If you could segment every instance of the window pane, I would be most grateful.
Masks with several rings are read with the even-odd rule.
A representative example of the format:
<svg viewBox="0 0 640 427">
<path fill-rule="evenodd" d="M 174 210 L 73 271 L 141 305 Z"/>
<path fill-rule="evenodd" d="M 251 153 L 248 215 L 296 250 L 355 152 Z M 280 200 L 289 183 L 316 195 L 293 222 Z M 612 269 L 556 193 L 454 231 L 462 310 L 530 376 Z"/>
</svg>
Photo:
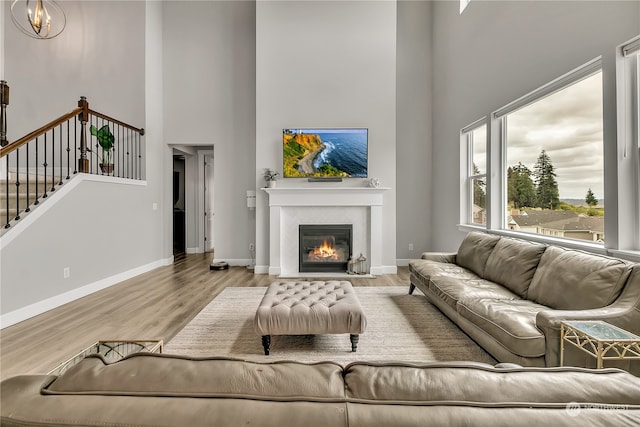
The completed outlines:
<svg viewBox="0 0 640 427">
<path fill-rule="evenodd" d="M 486 225 L 486 178 L 476 178 L 472 180 L 472 223 Z"/>
<path fill-rule="evenodd" d="M 486 138 L 486 125 L 484 125 L 471 131 L 472 168 L 471 175 L 486 174 L 486 153 L 487 149 Z"/>
<path fill-rule="evenodd" d="M 604 242 L 604 190 L 602 96 L 602 76 L 599 72 L 507 115 L 505 120 L 506 128 L 507 228 L 516 230 L 553 236 Z"/>
</svg>

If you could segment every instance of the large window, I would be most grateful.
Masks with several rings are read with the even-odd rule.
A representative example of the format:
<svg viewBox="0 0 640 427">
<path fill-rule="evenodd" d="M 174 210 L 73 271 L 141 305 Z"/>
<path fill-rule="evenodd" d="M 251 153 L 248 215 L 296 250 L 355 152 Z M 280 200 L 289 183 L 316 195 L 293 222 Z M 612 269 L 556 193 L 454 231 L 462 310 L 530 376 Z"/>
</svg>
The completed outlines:
<svg viewBox="0 0 640 427">
<path fill-rule="evenodd" d="M 467 230 L 482 227 L 495 234 L 516 234 L 534 241 L 551 242 L 640 261 L 640 36 L 617 47 L 615 73 L 610 69 L 603 70 L 602 58 L 597 58 L 491 113 L 490 120 L 484 119 L 461 129 L 461 229 Z M 615 79 L 616 93 L 611 90 Z"/>
<path fill-rule="evenodd" d="M 486 179 L 487 173 L 487 128 L 486 124 L 476 123 L 462 130 L 462 139 L 464 146 L 462 150 L 466 155 L 466 192 L 468 199 L 465 204 L 469 207 L 466 214 L 465 222 L 478 225 L 486 225 L 487 213 L 487 183 Z"/>
<path fill-rule="evenodd" d="M 530 94 L 522 101 L 496 115 L 496 119 L 501 121 L 501 137 L 505 163 L 503 172 L 504 209 L 505 215 L 503 228 L 510 230 L 562 238 L 579 239 L 602 244 L 605 238 L 605 218 L 602 73 L 598 61 Z"/>
</svg>

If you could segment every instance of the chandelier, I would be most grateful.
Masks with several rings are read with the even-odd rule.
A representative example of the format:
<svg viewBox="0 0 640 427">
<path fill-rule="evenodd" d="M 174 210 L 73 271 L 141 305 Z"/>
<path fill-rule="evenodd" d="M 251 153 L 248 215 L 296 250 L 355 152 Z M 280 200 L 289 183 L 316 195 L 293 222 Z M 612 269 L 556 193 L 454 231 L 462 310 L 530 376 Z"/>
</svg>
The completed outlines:
<svg viewBox="0 0 640 427">
<path fill-rule="evenodd" d="M 54 0 L 14 0 L 11 5 L 11 15 L 12 21 L 21 32 L 28 36 L 38 39 L 50 39 L 59 35 L 64 29 L 66 25 L 66 17 L 61 7 Z"/>
</svg>

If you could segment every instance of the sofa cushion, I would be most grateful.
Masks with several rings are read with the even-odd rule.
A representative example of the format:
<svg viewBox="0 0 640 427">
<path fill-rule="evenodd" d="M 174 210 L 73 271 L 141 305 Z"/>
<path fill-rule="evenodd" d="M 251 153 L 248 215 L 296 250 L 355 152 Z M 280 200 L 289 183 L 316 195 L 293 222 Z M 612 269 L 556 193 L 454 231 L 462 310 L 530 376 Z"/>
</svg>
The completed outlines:
<svg viewBox="0 0 640 427">
<path fill-rule="evenodd" d="M 438 276 L 432 277 L 428 285 L 428 289 L 453 308 L 456 309 L 457 302 L 462 298 L 491 298 L 509 300 L 519 299 L 518 296 L 506 288 L 493 282 L 478 278 L 472 279 L 461 279 L 452 277 Z"/>
<path fill-rule="evenodd" d="M 508 238 L 502 237 L 496 244 L 487 261 L 484 273 L 484 278 L 495 282 L 508 288 L 523 298 L 526 298 L 528 289 L 542 255 L 545 251 L 546 245 Z"/>
<path fill-rule="evenodd" d="M 194 358 L 162 354 L 137 353 L 109 365 L 101 356 L 93 355 L 84 359 L 56 379 L 43 392 L 50 394 L 72 393 L 156 396 L 160 390 L 163 396 L 185 396 L 265 399 L 269 400 L 295 397 L 299 400 L 318 400 L 344 397 L 344 391 L 341 365 L 329 362 L 310 364 L 291 362 L 259 363 L 226 358 Z"/>
<path fill-rule="evenodd" d="M 528 291 L 527 298 L 554 309 L 567 310 L 580 310 L 604 307 L 612 303 L 619 295 L 629 275 L 628 264 L 618 259 L 557 247 L 548 247 L 543 254 Z"/>
<path fill-rule="evenodd" d="M 576 368 L 497 368 L 472 362 L 414 364 L 406 363 L 389 363 L 355 362 L 345 367 L 345 382 L 347 398 L 365 403 L 410 403 L 433 404 L 437 402 L 449 405 L 456 403 L 479 404 L 483 406 L 526 404 L 533 406 L 544 403 L 563 403 L 560 409 L 564 410 L 567 402 L 609 402 L 636 406 L 640 400 L 640 379 L 618 369 L 591 370 Z M 531 423 L 514 418 L 512 425 L 527 425 Z M 420 425 L 430 425 L 428 420 L 424 420 Z M 463 425 L 474 425 L 472 419 Z"/>
<path fill-rule="evenodd" d="M 460 300 L 457 307 L 458 313 L 475 324 L 495 339 L 511 352 L 517 355 L 525 357 L 539 357 L 545 355 L 545 336 L 536 326 L 536 313 L 547 308 L 528 300 L 509 300 L 486 298 L 477 298 L 472 296 Z"/>
<path fill-rule="evenodd" d="M 454 264 L 420 259 L 410 261 L 409 266 L 409 271 L 428 280 L 433 276 L 441 276 L 454 277 L 463 279 L 474 278 L 479 278 L 477 275 L 463 267 Z"/>
<path fill-rule="evenodd" d="M 497 242 L 501 239 L 499 236 L 476 232 L 469 232 L 459 247 L 456 257 L 457 264 L 470 270 L 479 276 L 484 277 L 485 266 L 488 259 Z"/>
</svg>

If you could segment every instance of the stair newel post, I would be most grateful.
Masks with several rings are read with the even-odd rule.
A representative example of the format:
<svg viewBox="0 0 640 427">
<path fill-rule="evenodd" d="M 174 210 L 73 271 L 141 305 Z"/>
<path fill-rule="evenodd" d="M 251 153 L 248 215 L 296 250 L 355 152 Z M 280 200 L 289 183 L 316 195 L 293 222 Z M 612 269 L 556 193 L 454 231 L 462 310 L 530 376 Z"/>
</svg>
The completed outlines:
<svg viewBox="0 0 640 427">
<path fill-rule="evenodd" d="M 7 128 L 6 108 L 9 104 L 9 87 L 6 81 L 2 80 L 0 83 L 0 146 L 3 147 L 9 144 L 6 136 Z"/>
<path fill-rule="evenodd" d="M 89 105 L 86 97 L 82 96 L 78 102 L 78 107 L 82 108 L 82 110 L 78 116 L 81 124 L 80 135 L 80 157 L 78 160 L 78 172 L 85 173 L 89 173 L 89 161 L 87 157 L 87 129 L 86 125 L 89 120 Z"/>
</svg>

